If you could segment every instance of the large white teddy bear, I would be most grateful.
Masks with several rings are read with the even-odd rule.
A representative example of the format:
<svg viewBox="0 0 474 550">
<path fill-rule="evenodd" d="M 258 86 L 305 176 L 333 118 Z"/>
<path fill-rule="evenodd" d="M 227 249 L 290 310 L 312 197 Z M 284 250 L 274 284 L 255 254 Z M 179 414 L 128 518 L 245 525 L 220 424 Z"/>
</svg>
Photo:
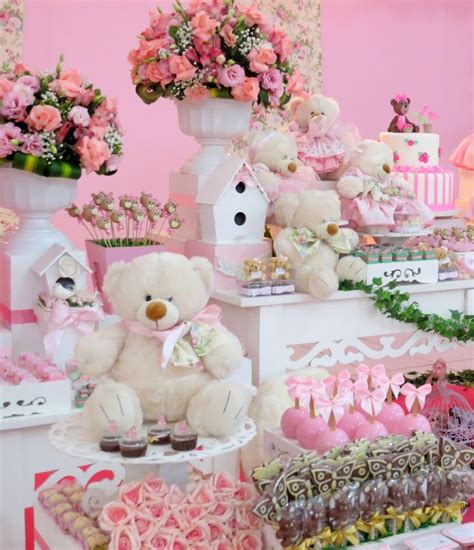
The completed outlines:
<svg viewBox="0 0 474 550">
<path fill-rule="evenodd" d="M 83 337 L 78 341 L 75 357 L 82 372 L 91 377 L 106 376 L 106 380 L 98 385 L 84 408 L 83 417 L 90 435 L 95 438 L 108 432 L 112 421 L 117 424 L 120 433 L 127 433 L 132 427 L 140 428 L 143 419 L 154 422 L 162 413 L 170 423 L 185 419 L 199 435 L 225 436 L 231 433 L 240 425 L 246 414 L 253 393 L 251 388 L 226 379 L 240 364 L 243 355 L 239 340 L 219 324 L 219 309 L 216 305 L 207 306 L 214 280 L 214 271 L 209 261 L 201 257 L 189 258 L 173 253 L 155 253 L 136 258 L 129 263 L 121 262 L 112 264 L 105 277 L 104 288 L 121 322 Z"/>
<path fill-rule="evenodd" d="M 275 205 L 275 217 L 277 224 L 285 228 L 278 235 L 274 243 L 276 254 L 286 256 L 290 262 L 296 289 L 310 294 L 317 298 L 324 298 L 338 290 L 340 280 L 363 281 L 366 276 L 366 264 L 359 258 L 350 255 L 339 259 L 339 253 L 349 254 L 358 245 L 358 234 L 352 230 L 338 228 L 341 217 L 340 202 L 336 192 L 331 190 L 327 191 L 307 190 L 297 194 L 289 193 L 281 197 Z"/>
<path fill-rule="evenodd" d="M 368 231 L 388 231 L 395 225 L 395 212 L 400 211 L 407 213 L 420 215 L 422 225 L 428 225 L 433 220 L 433 213 L 425 204 L 415 198 L 406 181 L 403 177 L 392 172 L 393 166 L 393 153 L 387 144 L 365 138 L 354 153 L 351 160 L 351 165 L 338 182 L 336 188 L 342 199 L 342 216 L 351 222 L 354 227 Z"/>
<path fill-rule="evenodd" d="M 320 94 L 304 97 L 299 97 L 292 100 L 290 104 L 290 110 L 292 114 L 293 122 L 290 127 L 294 133 L 297 143 L 299 158 L 324 179 L 337 179 L 339 175 L 346 165 L 352 151 L 360 141 L 359 133 L 356 127 L 352 125 L 342 125 L 339 121 L 340 109 L 336 100 Z"/>
<path fill-rule="evenodd" d="M 294 138 L 291 134 L 280 131 L 267 131 L 253 134 L 250 138 L 249 158 L 256 176 L 270 199 L 271 205 L 285 192 L 295 192 L 306 189 L 316 188 L 316 184 L 319 179 L 311 168 L 305 166 L 298 158 L 297 146 Z M 273 211 L 270 207 L 269 215 Z"/>
</svg>

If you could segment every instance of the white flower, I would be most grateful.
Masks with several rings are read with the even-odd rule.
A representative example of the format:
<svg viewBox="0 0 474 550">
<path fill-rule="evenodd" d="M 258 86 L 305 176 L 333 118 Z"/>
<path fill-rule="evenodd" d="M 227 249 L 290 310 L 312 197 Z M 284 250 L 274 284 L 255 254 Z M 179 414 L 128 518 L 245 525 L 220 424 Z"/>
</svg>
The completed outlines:
<svg viewBox="0 0 474 550">
<path fill-rule="evenodd" d="M 59 268 L 60 274 L 64 277 L 73 277 L 77 274 L 78 270 L 78 266 L 76 261 L 70 256 L 66 254 L 59 261 Z"/>
<path fill-rule="evenodd" d="M 86 108 L 81 106 L 74 106 L 69 113 L 68 119 L 78 126 L 84 127 L 88 127 L 90 122 L 90 116 Z"/>
</svg>

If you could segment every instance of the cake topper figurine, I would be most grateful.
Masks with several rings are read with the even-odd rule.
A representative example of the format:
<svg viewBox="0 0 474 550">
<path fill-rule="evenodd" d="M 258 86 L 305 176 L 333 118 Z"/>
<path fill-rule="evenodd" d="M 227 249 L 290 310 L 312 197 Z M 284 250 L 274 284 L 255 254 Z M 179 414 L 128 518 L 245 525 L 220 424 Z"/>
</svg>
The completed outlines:
<svg viewBox="0 0 474 550">
<path fill-rule="evenodd" d="M 401 132 L 406 133 L 419 132 L 419 126 L 409 121 L 406 115 L 408 114 L 410 103 L 410 98 L 403 94 L 398 94 L 389 102 L 397 115 L 392 120 L 388 128 L 388 132 L 397 133 Z"/>
</svg>

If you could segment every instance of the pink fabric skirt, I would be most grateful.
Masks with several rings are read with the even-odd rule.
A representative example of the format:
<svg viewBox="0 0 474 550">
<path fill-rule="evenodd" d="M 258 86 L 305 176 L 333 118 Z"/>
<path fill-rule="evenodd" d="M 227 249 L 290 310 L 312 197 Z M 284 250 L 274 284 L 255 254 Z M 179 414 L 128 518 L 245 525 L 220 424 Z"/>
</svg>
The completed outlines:
<svg viewBox="0 0 474 550">
<path fill-rule="evenodd" d="M 452 154 L 449 159 L 452 164 L 459 168 L 466 170 L 474 170 L 474 133 L 464 138 Z"/>
</svg>

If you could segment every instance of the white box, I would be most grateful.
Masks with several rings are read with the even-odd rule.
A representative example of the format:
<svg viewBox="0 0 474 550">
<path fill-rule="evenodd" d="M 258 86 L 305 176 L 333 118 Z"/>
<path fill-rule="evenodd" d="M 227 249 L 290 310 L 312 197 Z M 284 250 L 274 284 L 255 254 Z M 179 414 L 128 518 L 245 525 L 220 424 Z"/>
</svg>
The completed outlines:
<svg viewBox="0 0 474 550">
<path fill-rule="evenodd" d="M 432 260 L 400 261 L 386 262 L 367 264 L 367 283 L 371 283 L 376 278 L 382 279 L 382 285 L 386 285 L 393 281 L 400 283 L 436 283 L 438 280 L 438 260 L 434 259 Z"/>
<path fill-rule="evenodd" d="M 0 418 L 6 418 L 12 416 L 25 416 L 40 413 L 56 413 L 65 412 L 71 409 L 71 381 L 66 379 L 57 381 L 24 383 L 16 385 L 0 384 Z"/>
</svg>

